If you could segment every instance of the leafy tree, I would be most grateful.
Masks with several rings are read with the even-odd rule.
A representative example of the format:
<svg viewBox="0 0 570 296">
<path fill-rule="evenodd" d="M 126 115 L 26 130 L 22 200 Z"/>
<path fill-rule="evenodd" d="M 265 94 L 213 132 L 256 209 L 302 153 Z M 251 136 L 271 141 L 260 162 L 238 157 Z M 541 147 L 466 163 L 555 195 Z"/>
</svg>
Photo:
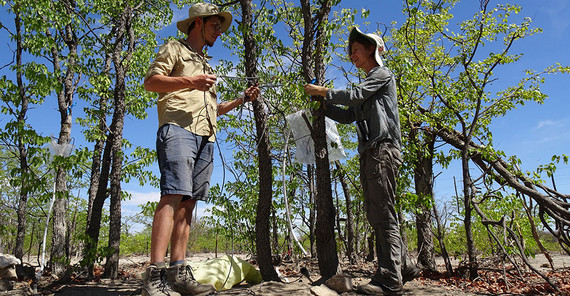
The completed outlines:
<svg viewBox="0 0 570 296">
<path fill-rule="evenodd" d="M 43 186 L 38 170 L 41 165 L 42 157 L 40 146 L 47 140 L 37 134 L 35 130 L 27 124 L 28 111 L 32 106 L 43 103 L 43 96 L 47 95 L 48 90 L 43 83 L 45 79 L 42 75 L 46 69 L 35 63 L 25 63 L 24 59 L 25 49 L 25 42 L 23 32 L 21 5 L 27 4 L 16 1 L 7 3 L 14 15 L 14 32 L 2 24 L 2 28 L 6 30 L 17 46 L 14 53 L 15 59 L 10 68 L 15 74 L 15 83 L 5 76 L 0 79 L 0 87 L 2 91 L 2 113 L 13 117 L 6 124 L 0 134 L 0 139 L 7 152 L 5 160 L 11 158 L 17 161 L 18 165 L 7 170 L 10 174 L 9 182 L 12 187 L 19 189 L 18 207 L 16 211 L 18 217 L 16 238 L 13 252 L 17 258 L 22 259 L 26 230 L 28 210 L 28 201 L 30 196 Z"/>
<path fill-rule="evenodd" d="M 123 129 L 125 116 L 130 115 L 143 120 L 146 116 L 146 108 L 150 107 L 152 96 L 144 91 L 140 83 L 146 72 L 146 63 L 152 55 L 156 44 L 155 35 L 152 31 L 161 23 L 158 19 L 164 17 L 164 11 L 171 12 L 166 1 L 151 3 L 141 2 L 133 3 L 126 1 L 110 4 L 105 1 L 93 3 L 94 10 L 102 16 L 101 23 L 109 31 L 92 39 L 98 50 L 92 52 L 86 64 L 94 74 L 90 81 L 92 88 L 83 90 L 83 95 L 88 98 L 92 95 L 100 96 L 95 102 L 100 109 L 89 111 L 90 116 L 83 124 L 95 123 L 93 128 L 87 131 L 88 138 L 93 139 L 95 143 L 93 158 L 90 191 L 90 205 L 84 263 L 92 270 L 98 244 L 102 209 L 105 200 L 110 196 L 110 226 L 106 266 L 104 276 L 114 278 L 118 277 L 118 266 L 121 230 L 121 201 L 125 196 L 121 189 L 121 182 L 134 176 L 141 176 L 141 181 L 150 180 L 156 185 L 156 179 L 147 172 L 141 171 L 142 167 L 149 164 L 155 157 L 149 149 L 134 148 L 131 162 L 125 162 L 124 148 L 130 148 L 130 144 L 123 139 Z M 106 123 L 110 115 L 110 124 Z M 105 61 L 102 64 L 94 61 Z"/>
<path fill-rule="evenodd" d="M 416 106 L 406 117 L 419 119 L 409 120 L 411 128 L 421 129 L 425 133 L 437 136 L 458 150 L 450 154 L 461 159 L 462 171 L 463 222 L 468 253 L 470 277 L 477 277 L 474 239 L 472 235 L 472 211 L 477 207 L 480 184 L 486 177 L 502 183 L 527 193 L 531 184 L 519 175 L 508 162 L 502 160 L 503 153 L 492 148 L 492 135 L 488 127 L 493 118 L 503 115 L 508 111 L 528 101 L 543 102 L 546 96 L 539 91 L 542 73 L 567 72 L 567 68 L 556 66 L 539 73 L 528 72 L 519 84 L 492 95 L 489 90 L 493 77 L 493 72 L 497 67 L 518 61 L 521 55 L 508 53 L 513 43 L 540 31 L 530 27 L 530 19 L 525 19 L 519 25 L 508 21 L 511 14 L 520 12 L 520 7 L 508 5 L 498 5 L 493 9 L 488 9 L 485 2 L 472 19 L 461 22 L 456 33 L 448 25 L 452 16 L 449 11 L 457 1 L 436 2 L 426 1 L 419 2 L 407 1 L 409 17 L 406 22 L 393 36 L 397 38 L 400 66 L 420 75 L 414 76 L 413 85 L 406 94 L 405 106 Z M 471 160 L 483 170 L 483 177 L 473 178 L 469 170 Z M 534 198 L 545 200 L 543 196 L 533 192 Z M 498 40 L 502 40 L 502 45 L 488 46 Z M 459 131 L 454 130 L 458 125 Z"/>
</svg>

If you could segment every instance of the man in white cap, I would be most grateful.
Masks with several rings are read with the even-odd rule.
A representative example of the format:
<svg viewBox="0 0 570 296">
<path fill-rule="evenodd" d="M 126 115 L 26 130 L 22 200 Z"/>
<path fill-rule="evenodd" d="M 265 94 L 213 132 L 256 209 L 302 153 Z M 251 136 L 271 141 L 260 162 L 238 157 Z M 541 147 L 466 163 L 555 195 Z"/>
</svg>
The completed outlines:
<svg viewBox="0 0 570 296">
<path fill-rule="evenodd" d="M 229 28 L 233 16 L 228 12 L 221 11 L 214 4 L 198 3 L 189 8 L 189 17 L 177 23 L 177 28 L 186 35 L 186 39 L 172 40 L 162 46 L 147 73 L 144 84 L 146 90 L 158 93 L 157 105 L 159 124 L 156 146 L 161 177 L 160 185 L 161 197 L 156 209 L 153 222 L 151 240 L 151 263 L 145 274 L 142 295 L 206 295 L 216 290 L 212 285 L 199 283 L 194 279 L 189 265 L 184 264 L 193 210 L 197 201 L 207 199 L 213 165 L 213 154 L 217 123 L 216 118 L 239 106 L 245 100 L 256 100 L 260 90 L 256 87 L 249 87 L 242 98 L 218 104 L 215 85 L 216 77 L 208 62 L 209 58 L 204 51 L 206 46 L 213 46 L 218 37 Z M 169 243 L 171 248 L 170 261 L 167 267 L 164 261 Z"/>
<path fill-rule="evenodd" d="M 305 91 L 311 95 L 318 95 L 324 97 L 326 106 L 325 115 L 338 122 L 346 124 L 356 122 L 359 145 L 358 150 L 360 154 L 360 174 L 367 217 L 375 232 L 378 267 L 369 284 L 357 286 L 357 292 L 370 295 L 403 295 L 403 283 L 419 276 L 419 270 L 412 264 L 402 243 L 397 214 L 395 210 L 396 180 L 398 169 L 402 162 L 400 151 L 401 143 L 400 128 L 395 78 L 391 71 L 384 66 L 380 56 L 386 51 L 382 38 L 375 34 L 364 34 L 356 27 L 350 32 L 348 49 L 351 60 L 356 67 L 363 70 L 367 75 L 362 83 L 350 89 L 331 89 L 311 84 L 305 85 Z M 349 106 L 343 109 L 335 105 Z"/>
</svg>

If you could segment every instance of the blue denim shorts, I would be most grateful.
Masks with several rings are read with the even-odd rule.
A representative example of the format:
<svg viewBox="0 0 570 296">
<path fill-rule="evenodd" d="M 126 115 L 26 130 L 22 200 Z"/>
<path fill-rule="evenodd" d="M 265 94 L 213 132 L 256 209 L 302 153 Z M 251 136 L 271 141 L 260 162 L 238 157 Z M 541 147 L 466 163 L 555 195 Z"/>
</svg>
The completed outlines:
<svg viewBox="0 0 570 296">
<path fill-rule="evenodd" d="M 156 147 L 160 172 L 161 173 L 160 184 L 161 195 L 177 194 L 183 196 L 182 200 L 194 199 L 204 201 L 207 199 L 213 167 L 213 157 L 214 143 L 208 141 L 209 136 L 199 136 L 176 125 L 167 124 L 160 127 L 157 133 Z"/>
</svg>

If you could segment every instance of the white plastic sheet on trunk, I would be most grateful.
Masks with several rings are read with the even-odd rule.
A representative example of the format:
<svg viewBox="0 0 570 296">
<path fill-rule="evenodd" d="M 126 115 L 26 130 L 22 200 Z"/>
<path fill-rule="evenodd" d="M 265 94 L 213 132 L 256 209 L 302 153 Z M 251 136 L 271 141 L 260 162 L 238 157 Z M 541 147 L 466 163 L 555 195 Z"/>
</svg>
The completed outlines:
<svg viewBox="0 0 570 296">
<path fill-rule="evenodd" d="M 315 162 L 314 143 L 311 137 L 309 128 L 302 114 L 307 112 L 305 109 L 286 116 L 286 118 L 296 143 L 295 161 L 304 164 L 314 164 Z M 327 147 L 330 162 L 342 159 L 346 157 L 335 122 L 329 118 L 325 118 L 325 123 Z M 305 115 L 309 118 L 308 114 Z"/>
</svg>

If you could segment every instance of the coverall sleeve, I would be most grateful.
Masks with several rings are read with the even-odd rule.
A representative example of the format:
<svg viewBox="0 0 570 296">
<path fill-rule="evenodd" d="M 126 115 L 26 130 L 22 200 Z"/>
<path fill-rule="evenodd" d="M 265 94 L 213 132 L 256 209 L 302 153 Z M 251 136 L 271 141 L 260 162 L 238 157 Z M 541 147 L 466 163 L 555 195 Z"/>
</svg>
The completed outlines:
<svg viewBox="0 0 570 296">
<path fill-rule="evenodd" d="M 362 104 L 381 88 L 390 82 L 391 76 L 382 73 L 369 76 L 360 84 L 350 89 L 341 90 L 339 89 L 331 89 L 327 91 L 326 102 L 333 104 L 337 104 L 347 106 L 354 106 Z"/>
<path fill-rule="evenodd" d="M 352 107 L 347 108 L 349 109 L 344 109 L 335 105 L 334 105 L 327 102 L 326 101 L 325 116 L 330 118 L 339 123 L 346 124 L 347 124 L 351 123 L 355 121 L 355 115 Z"/>
</svg>

